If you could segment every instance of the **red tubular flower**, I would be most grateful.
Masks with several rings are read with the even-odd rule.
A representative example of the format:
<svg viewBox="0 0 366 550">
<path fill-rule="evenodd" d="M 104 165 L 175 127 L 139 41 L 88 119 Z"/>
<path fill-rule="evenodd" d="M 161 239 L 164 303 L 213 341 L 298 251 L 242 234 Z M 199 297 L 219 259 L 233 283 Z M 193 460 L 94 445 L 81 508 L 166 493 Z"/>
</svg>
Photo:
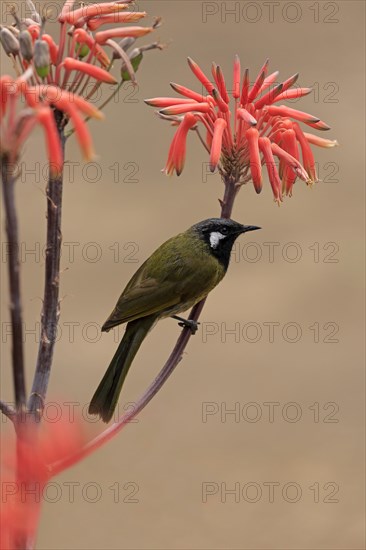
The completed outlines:
<svg viewBox="0 0 366 550">
<path fill-rule="evenodd" d="M 52 85 L 43 85 L 39 86 L 36 86 L 32 88 L 28 88 L 29 92 L 34 91 L 37 95 L 42 97 L 43 101 L 52 104 L 62 111 L 65 104 L 74 104 L 77 109 L 87 116 L 100 120 L 104 119 L 104 114 L 97 108 L 82 97 L 72 93 L 73 92 L 66 91 Z"/>
<path fill-rule="evenodd" d="M 267 168 L 268 175 L 275 201 L 279 204 L 282 202 L 282 192 L 281 183 L 275 162 L 272 151 L 270 139 L 267 137 L 260 137 L 258 141 L 260 150 L 263 154 L 264 161 Z"/>
<path fill-rule="evenodd" d="M 314 157 L 310 145 L 300 127 L 297 123 L 294 123 L 293 126 L 296 137 L 299 143 L 301 148 L 302 154 L 303 165 L 310 177 L 311 183 L 314 183 L 318 181 L 316 170 Z"/>
<path fill-rule="evenodd" d="M 91 161 L 94 157 L 94 152 L 90 133 L 86 124 L 83 119 L 80 115 L 77 108 L 74 104 L 67 101 L 66 98 L 62 101 L 63 97 L 58 101 L 57 105 L 62 107 L 62 110 L 67 113 L 74 127 L 77 140 L 78 140 L 80 148 L 84 157 L 85 161 Z"/>
<path fill-rule="evenodd" d="M 112 84 L 116 84 L 117 80 L 109 73 L 103 69 L 94 65 L 68 57 L 66 57 L 63 62 L 63 66 L 69 71 L 74 70 L 83 73 L 92 77 L 99 81 Z"/>
<path fill-rule="evenodd" d="M 291 195 L 293 186 L 297 176 L 308 184 L 317 181 L 314 159 L 310 144 L 325 147 L 337 146 L 337 141 L 328 140 L 303 132 L 298 121 L 318 130 L 326 130 L 330 127 L 313 115 L 282 105 L 278 106 L 273 103 L 307 95 L 311 92 L 311 88 L 293 88 L 298 78 L 298 73 L 281 83 L 275 83 L 279 73 L 276 71 L 267 76 L 269 62 L 265 62 L 252 86 L 250 86 L 249 70 L 245 69 L 241 85 L 240 70 L 240 60 L 236 55 L 234 63 L 232 96 L 235 102 L 234 119 L 231 124 L 229 106 L 229 96 L 222 71 L 216 64 L 212 64 L 212 82 L 194 60 L 188 58 L 189 66 L 201 85 L 207 90 L 207 96 L 175 83 L 171 83 L 172 88 L 185 99 L 163 97 L 146 100 L 147 104 L 160 108 L 161 117 L 180 125 L 172 143 L 165 172 L 171 174 L 176 166 L 173 159 L 180 127 L 184 124 L 184 146 L 187 133 L 187 117 L 189 113 L 193 116 L 192 124 L 199 133 L 201 123 L 205 131 L 205 139 L 201 139 L 209 150 L 211 171 L 218 166 L 223 177 L 227 174 L 239 184 L 247 183 L 251 179 L 258 194 L 262 188 L 262 175 L 261 166 L 265 163 L 275 202 L 282 202 L 282 184 L 287 195 Z M 280 171 L 275 164 L 274 157 L 280 159 Z M 301 151 L 303 165 L 299 159 L 299 146 Z"/>
<path fill-rule="evenodd" d="M 186 154 L 186 140 L 188 132 L 192 127 L 194 127 L 197 121 L 195 116 L 190 113 L 186 114 L 178 128 L 170 147 L 167 163 L 164 171 L 167 175 L 171 175 L 175 170 L 178 176 L 181 174 L 184 166 Z"/>
<path fill-rule="evenodd" d="M 290 89 L 283 92 L 279 95 L 277 96 L 275 100 L 276 102 L 285 100 L 296 99 L 300 98 L 309 94 L 312 92 L 312 88 L 296 88 L 294 89 Z"/>
<path fill-rule="evenodd" d="M 141 37 L 153 31 L 153 27 L 144 27 L 133 26 L 129 27 L 121 27 L 114 29 L 109 29 L 105 31 L 101 31 L 96 33 L 95 38 L 96 42 L 100 44 L 106 44 L 107 40 L 115 38 L 134 37 Z"/>
<path fill-rule="evenodd" d="M 80 44 L 80 45 L 84 44 L 88 46 L 89 49 L 95 48 L 95 41 L 91 34 L 86 31 L 85 29 L 79 28 L 73 32 L 72 36 L 72 40 L 71 51 L 75 51 L 76 44 Z"/>
<path fill-rule="evenodd" d="M 214 63 L 212 67 L 213 71 L 213 75 L 216 83 L 218 87 L 219 92 L 226 104 L 228 104 L 230 99 L 227 92 L 225 80 L 222 72 L 220 67 L 215 65 Z M 240 79 L 239 81 L 239 87 L 240 85 Z M 239 74 L 239 79 L 240 77 L 240 72 Z M 237 74 L 236 77 L 237 79 Z"/>
<path fill-rule="evenodd" d="M 233 85 L 233 94 L 232 94 L 235 99 L 238 99 L 240 96 L 240 90 L 241 70 L 240 59 L 238 55 L 235 56 L 234 64 Z"/>
<path fill-rule="evenodd" d="M 50 34 L 46 34 L 47 18 L 42 18 L 33 6 L 32 19 L 14 13 L 15 22 L 12 36 L 21 36 L 17 67 L 22 73 L 17 82 L 9 77 L 2 77 L 0 83 L 1 96 L 0 103 L 0 112 L 2 147 L 1 152 L 11 156 L 14 160 L 18 157 L 22 144 L 36 123 L 41 124 L 45 132 L 47 144 L 48 157 L 53 166 L 51 172 L 58 173 L 60 159 L 58 143 L 59 137 L 51 123 L 49 113 L 55 115 L 55 109 L 64 112 L 63 126 L 71 118 L 74 124 L 76 134 L 84 156 L 89 159 L 92 154 L 91 139 L 82 116 L 102 118 L 101 112 L 89 103 L 98 91 L 101 83 L 116 84 L 117 80 L 111 73 L 112 63 L 105 50 L 110 47 L 115 58 L 116 48 L 120 50 L 119 80 L 125 80 L 126 68 L 131 76 L 141 60 L 142 52 L 151 49 L 162 49 L 162 44 L 154 43 L 131 51 L 131 56 L 139 54 L 135 62 L 125 50 L 110 38 L 117 37 L 136 37 L 143 36 L 153 31 L 158 25 L 157 21 L 150 27 L 120 26 L 99 32 L 93 32 L 103 25 L 127 23 L 140 20 L 146 16 L 145 12 L 126 11 L 132 0 L 93 3 L 75 9 L 75 0 L 65 0 L 58 21 L 60 25 L 60 38 L 57 44 Z M 23 96 L 29 109 L 20 113 L 17 101 L 19 93 Z M 114 96 L 111 94 L 104 105 Z M 28 81 L 37 85 L 29 86 Z M 198 110 L 203 110 L 199 104 Z"/>
<path fill-rule="evenodd" d="M 162 98 L 147 99 L 146 98 L 145 103 L 151 106 L 162 108 L 168 107 L 170 106 L 187 104 L 192 105 L 192 100 L 190 99 L 173 98 L 167 97 L 166 98 L 162 97 Z"/>
<path fill-rule="evenodd" d="M 120 23 L 129 22 L 133 22 L 138 21 L 147 16 L 146 12 L 119 12 L 111 14 L 105 15 L 94 18 L 92 18 L 87 21 L 87 28 L 93 31 L 97 29 L 101 26 L 107 24 Z"/>
<path fill-rule="evenodd" d="M 48 43 L 50 53 L 51 61 L 54 65 L 56 65 L 58 56 L 58 47 L 51 36 L 47 34 L 43 34 L 42 36 L 42 40 Z"/>
<path fill-rule="evenodd" d="M 250 163 L 250 168 L 252 179 L 256 192 L 260 193 L 262 189 L 262 180 L 261 163 L 259 151 L 259 131 L 255 128 L 249 128 L 245 133 L 248 143 Z"/>
<path fill-rule="evenodd" d="M 12 87 L 15 92 L 15 84 L 14 79 L 7 75 L 3 75 L 0 79 L 0 119 L 3 117 L 6 111 L 8 100 Z"/>
<path fill-rule="evenodd" d="M 275 71 L 267 77 L 265 78 L 262 86 L 259 92 L 260 93 L 262 93 L 269 87 L 274 83 L 276 82 L 277 78 L 279 75 L 279 71 Z"/>
<path fill-rule="evenodd" d="M 339 145 L 337 140 L 330 140 L 322 138 L 322 137 L 311 134 L 304 132 L 304 135 L 307 141 L 311 144 L 316 145 L 320 147 L 327 148 L 331 148 Z"/>
<path fill-rule="evenodd" d="M 281 136 L 281 145 L 284 150 L 288 152 L 291 156 L 297 160 L 299 159 L 299 154 L 297 146 L 296 138 L 294 130 L 290 129 L 284 131 Z M 285 165 L 284 170 L 282 181 L 282 192 L 286 191 L 286 195 L 292 196 L 292 189 L 293 185 L 296 181 L 297 175 L 290 165 Z"/>
<path fill-rule="evenodd" d="M 272 143 L 271 147 L 274 154 L 287 165 L 290 166 L 297 175 L 297 176 L 307 183 L 309 183 L 309 177 L 307 173 L 301 163 L 290 154 L 276 144 L 276 143 Z"/>
<path fill-rule="evenodd" d="M 237 111 L 237 117 L 242 120 L 247 124 L 251 126 L 255 126 L 257 124 L 257 120 L 245 109 L 243 108 L 239 108 Z"/>
<path fill-rule="evenodd" d="M 260 90 L 264 82 L 265 77 L 268 70 L 268 68 L 269 60 L 266 60 L 257 77 L 252 88 L 249 93 L 247 102 L 250 103 L 257 97 Z"/>
<path fill-rule="evenodd" d="M 66 19 L 67 14 L 68 15 L 72 8 L 75 2 L 75 0 L 66 0 L 63 6 L 62 10 L 58 19 L 60 23 L 64 23 Z"/>
<path fill-rule="evenodd" d="M 222 149 L 222 145 L 223 133 L 227 126 L 226 120 L 220 118 L 215 121 L 214 127 L 214 131 L 212 140 L 211 144 L 210 165 L 210 169 L 213 173 L 216 168 L 220 159 Z"/>
<path fill-rule="evenodd" d="M 205 87 L 209 94 L 212 94 L 214 87 L 213 85 L 200 68 L 189 56 L 188 59 L 188 63 L 191 69 L 194 74 L 203 85 Z"/>
<path fill-rule="evenodd" d="M 60 140 L 59 139 L 56 125 L 52 110 L 47 107 L 40 107 L 37 111 L 36 118 L 42 126 L 45 133 L 46 143 L 51 175 L 56 176 L 62 172 L 63 161 L 63 157 Z"/>
<path fill-rule="evenodd" d="M 178 105 L 173 105 L 170 107 L 165 108 L 160 111 L 162 115 L 177 115 L 185 113 L 192 111 L 207 113 L 210 111 L 210 107 L 209 103 L 196 103 L 190 102 L 192 103 L 185 103 Z"/>
<path fill-rule="evenodd" d="M 284 106 L 268 106 L 268 113 L 275 116 L 278 115 L 284 117 L 288 117 L 305 123 L 311 126 L 314 126 L 321 130 L 328 130 L 331 128 L 323 122 L 318 118 L 312 115 Z"/>
<path fill-rule="evenodd" d="M 0 126 L 2 147 L 0 153 L 10 155 L 12 161 L 16 161 L 21 147 L 36 123 L 41 125 L 45 134 L 47 153 L 51 174 L 55 177 L 62 171 L 63 158 L 60 140 L 54 117 L 53 107 L 61 111 L 72 120 L 80 147 L 85 158 L 89 161 L 93 156 L 93 151 L 90 133 L 81 114 L 102 120 L 103 114 L 97 108 L 82 97 L 53 85 L 44 85 L 28 86 L 23 79 L 14 80 L 10 77 L 5 76 L 0 79 L 1 100 L 0 104 L 2 117 Z M 15 103 L 19 95 L 23 95 L 29 110 L 24 109 L 17 113 Z"/>
<path fill-rule="evenodd" d="M 206 100 L 205 96 L 178 84 L 174 83 L 170 83 L 171 87 L 178 93 L 186 97 L 195 101 L 202 102 L 206 101 Z M 153 100 L 148 100 L 151 101 Z"/>
<path fill-rule="evenodd" d="M 126 8 L 127 4 L 120 3 L 116 2 L 107 2 L 103 4 L 102 3 L 96 4 L 87 5 L 72 11 L 69 10 L 61 13 L 59 20 L 61 22 L 67 21 L 66 22 L 72 25 L 78 25 L 82 21 L 89 18 L 100 16 L 105 14 L 109 14 L 117 12 L 122 10 Z"/>
<path fill-rule="evenodd" d="M 245 106 L 248 102 L 249 84 L 250 86 L 249 77 L 249 71 L 247 68 L 244 73 L 244 75 L 242 89 L 240 104 Z"/>
<path fill-rule="evenodd" d="M 34 41 L 39 38 L 40 32 L 40 26 L 37 24 L 31 24 L 33 25 L 29 25 L 27 29 L 30 34 L 31 34 L 33 41 Z"/>
</svg>

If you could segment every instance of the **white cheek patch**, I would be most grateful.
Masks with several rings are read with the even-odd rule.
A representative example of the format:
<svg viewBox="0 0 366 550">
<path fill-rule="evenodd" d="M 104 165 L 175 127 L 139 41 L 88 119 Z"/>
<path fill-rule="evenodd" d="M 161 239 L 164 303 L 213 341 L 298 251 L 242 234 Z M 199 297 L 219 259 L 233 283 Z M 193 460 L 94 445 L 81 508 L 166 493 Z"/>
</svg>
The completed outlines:
<svg viewBox="0 0 366 550">
<path fill-rule="evenodd" d="M 217 231 L 216 232 L 212 232 L 211 231 L 209 241 L 210 239 L 210 244 L 211 248 L 216 249 L 218 246 L 221 240 L 225 238 L 225 235 Z"/>
</svg>

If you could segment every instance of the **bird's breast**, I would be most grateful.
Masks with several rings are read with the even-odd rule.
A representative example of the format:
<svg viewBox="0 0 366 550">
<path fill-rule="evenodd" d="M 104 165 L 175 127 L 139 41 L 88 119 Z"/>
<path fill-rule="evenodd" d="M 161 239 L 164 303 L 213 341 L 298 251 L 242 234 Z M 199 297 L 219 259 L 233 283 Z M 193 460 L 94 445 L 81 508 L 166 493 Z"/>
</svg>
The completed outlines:
<svg viewBox="0 0 366 550">
<path fill-rule="evenodd" d="M 179 291 L 180 299 L 179 303 L 165 311 L 163 316 L 165 317 L 181 313 L 189 309 L 208 295 L 217 285 L 221 281 L 225 274 L 225 270 L 218 260 L 200 246 L 196 246 L 189 254 L 185 255 L 184 262 L 177 262 L 175 275 Z"/>
</svg>

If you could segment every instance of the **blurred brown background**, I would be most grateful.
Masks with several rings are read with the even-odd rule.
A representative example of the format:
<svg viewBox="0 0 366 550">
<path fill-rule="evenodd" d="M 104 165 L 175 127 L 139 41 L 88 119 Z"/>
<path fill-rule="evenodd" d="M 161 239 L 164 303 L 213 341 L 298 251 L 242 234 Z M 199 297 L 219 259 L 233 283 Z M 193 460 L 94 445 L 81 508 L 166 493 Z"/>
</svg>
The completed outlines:
<svg viewBox="0 0 366 550">
<path fill-rule="evenodd" d="M 221 65 L 230 83 L 233 55 L 239 53 L 243 68 L 250 66 L 252 80 L 267 57 L 283 79 L 300 70 L 300 85 L 314 86 L 315 92 L 292 106 L 319 116 L 333 127 L 326 137 L 340 140 L 340 148 L 315 151 L 321 182 L 312 189 L 297 181 L 293 198 L 276 208 L 267 181 L 259 198 L 250 184 L 240 192 L 233 217 L 245 223 L 261 225 L 262 231 L 240 239 L 226 280 L 210 296 L 202 316 L 201 330 L 190 342 L 184 359 L 164 388 L 134 424 L 129 425 L 112 443 L 56 479 L 46 495 L 38 541 L 39 549 L 341 549 L 364 549 L 364 317 L 363 294 L 364 166 L 364 2 L 206 2 L 200 1 L 139 1 L 138 8 L 163 17 L 165 25 L 155 34 L 171 45 L 164 51 L 147 53 L 138 73 L 138 91 L 126 85 L 117 102 L 108 105 L 105 121 L 91 124 L 99 164 L 84 168 L 73 137 L 67 145 L 67 158 L 75 168 L 65 179 L 60 337 L 56 350 L 48 400 L 74 402 L 77 413 L 83 412 L 115 349 L 115 334 L 100 335 L 96 326 L 107 318 L 120 292 L 138 266 L 161 242 L 201 219 L 218 215 L 222 185 L 218 175 L 202 177 L 207 154 L 192 134 L 189 141 L 186 167 L 181 177 L 165 178 L 161 173 L 174 131 L 143 104 L 143 98 L 171 95 L 169 81 L 192 85 L 194 81 L 185 60 L 191 55 L 208 74 L 212 60 Z M 43 168 L 43 135 L 36 133 L 26 148 L 24 169 L 37 171 L 19 182 L 17 195 L 23 247 L 37 251 L 22 257 L 22 287 L 26 330 L 34 330 L 40 313 L 44 264 L 40 255 L 45 233 L 45 209 Z M 175 321 L 167 320 L 159 324 L 140 350 L 123 392 L 121 406 L 136 399 L 160 369 L 179 333 Z M 11 401 L 6 260 L 2 250 L 2 398 Z M 26 336 L 27 379 L 30 386 L 37 350 L 34 333 Z M 104 426 L 89 423 L 91 434 Z M 269 323 L 277 323 L 271 342 Z M 48 408 L 50 418 L 57 414 L 56 406 Z"/>
</svg>

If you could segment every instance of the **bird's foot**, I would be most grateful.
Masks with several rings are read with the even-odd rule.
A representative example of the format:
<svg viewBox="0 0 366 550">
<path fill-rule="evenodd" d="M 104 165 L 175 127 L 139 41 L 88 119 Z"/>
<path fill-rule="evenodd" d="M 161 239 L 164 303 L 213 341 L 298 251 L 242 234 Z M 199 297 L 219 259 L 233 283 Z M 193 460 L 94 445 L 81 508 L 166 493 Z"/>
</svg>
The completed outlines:
<svg viewBox="0 0 366 550">
<path fill-rule="evenodd" d="M 192 336 L 193 335 L 197 332 L 199 323 L 193 320 L 189 319 L 185 319 L 176 315 L 174 315 L 171 317 L 179 321 L 178 325 L 185 328 L 189 328 L 191 332 Z"/>
</svg>

